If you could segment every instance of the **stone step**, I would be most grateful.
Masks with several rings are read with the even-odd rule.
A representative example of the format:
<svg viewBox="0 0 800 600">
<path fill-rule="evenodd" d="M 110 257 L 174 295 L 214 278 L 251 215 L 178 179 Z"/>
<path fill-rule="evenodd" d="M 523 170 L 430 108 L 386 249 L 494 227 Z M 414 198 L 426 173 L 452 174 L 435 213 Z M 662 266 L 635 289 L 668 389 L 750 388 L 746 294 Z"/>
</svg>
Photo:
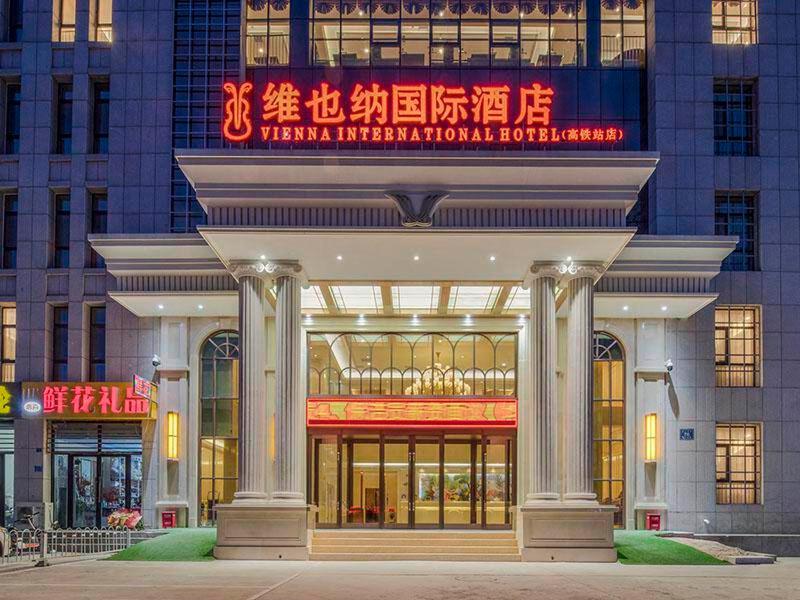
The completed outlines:
<svg viewBox="0 0 800 600">
<path fill-rule="evenodd" d="M 427 547 L 452 546 L 500 547 L 517 547 L 517 541 L 513 538 L 489 538 L 485 539 L 444 537 L 440 538 L 431 537 L 427 538 L 421 537 L 392 537 L 378 538 L 372 536 L 368 537 L 348 537 L 324 538 L 312 537 L 313 547 L 335 547 L 360 544 L 390 546 L 423 546 Z"/>
<path fill-rule="evenodd" d="M 518 552 L 518 548 L 514 546 L 480 546 L 458 545 L 437 546 L 425 545 L 404 546 L 392 545 L 370 545 L 362 544 L 335 546 L 328 546 L 313 544 L 311 548 L 313 553 L 326 554 L 369 553 L 376 554 L 430 554 L 434 555 L 449 554 L 479 554 L 483 555 L 500 554 L 506 554 Z"/>
<path fill-rule="evenodd" d="M 433 554 L 429 552 L 411 553 L 383 553 L 379 554 L 370 552 L 324 553 L 319 553 L 312 550 L 309 556 L 310 560 L 327 561 L 438 561 L 505 562 L 521 562 L 521 557 L 519 553 L 497 554 L 476 554 L 454 553 Z"/>
<path fill-rule="evenodd" d="M 313 533 L 313 539 L 340 539 L 344 538 L 351 539 L 417 539 L 423 541 L 442 539 L 451 539 L 466 540 L 470 539 L 481 540 L 499 539 L 504 540 L 517 540 L 514 531 L 470 530 L 422 530 L 378 529 L 315 529 Z"/>
</svg>

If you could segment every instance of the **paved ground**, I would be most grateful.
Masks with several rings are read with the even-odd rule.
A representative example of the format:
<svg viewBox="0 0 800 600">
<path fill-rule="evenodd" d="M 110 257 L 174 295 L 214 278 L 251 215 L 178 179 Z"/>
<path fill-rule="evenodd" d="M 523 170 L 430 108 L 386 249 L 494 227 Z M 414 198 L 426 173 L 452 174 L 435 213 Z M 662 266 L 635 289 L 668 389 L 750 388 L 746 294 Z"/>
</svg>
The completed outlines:
<svg viewBox="0 0 800 600">
<path fill-rule="evenodd" d="M 85 561 L 14 573 L 0 573 L 0 600 L 93 600 L 97 599 L 132 600 L 340 600 L 529 600 L 562 598 L 577 599 L 675 599 L 730 600 L 739 598 L 792 600 L 800 599 L 800 559 L 783 559 L 776 565 L 693 567 L 665 567 L 575 564 L 408 563 L 230 562 L 221 561 L 188 563 L 118 562 Z"/>
</svg>

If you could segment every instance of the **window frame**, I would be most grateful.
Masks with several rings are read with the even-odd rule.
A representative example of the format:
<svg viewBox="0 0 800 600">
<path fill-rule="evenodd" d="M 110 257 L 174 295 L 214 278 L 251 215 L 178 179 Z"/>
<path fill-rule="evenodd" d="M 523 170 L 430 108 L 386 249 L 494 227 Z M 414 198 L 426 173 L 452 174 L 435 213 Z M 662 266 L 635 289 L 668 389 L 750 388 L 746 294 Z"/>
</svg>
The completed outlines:
<svg viewBox="0 0 800 600">
<path fill-rule="evenodd" d="M 715 384 L 717 388 L 759 388 L 763 386 L 762 365 L 763 356 L 762 339 L 763 324 L 761 305 L 753 305 L 719 304 L 715 306 L 714 318 L 715 322 L 714 334 L 715 352 Z M 732 354 L 731 347 L 733 338 L 730 334 L 730 329 L 742 329 L 743 333 L 741 340 L 743 345 L 751 341 L 753 348 L 752 353 Z M 731 322 L 731 313 L 735 311 L 750 312 L 752 316 L 751 325 L 745 320 L 741 323 Z M 723 356 L 717 353 L 716 344 L 718 340 L 717 333 L 724 329 L 725 350 Z M 732 356 L 737 357 L 741 360 L 731 360 Z M 746 338 L 747 332 L 751 332 L 751 336 Z M 728 316 L 721 317 L 726 311 Z"/>
<path fill-rule="evenodd" d="M 55 304 L 51 306 L 52 320 L 52 330 L 50 366 L 50 377 L 53 382 L 64 381 L 68 379 L 69 357 L 69 306 L 66 304 Z M 60 338 L 59 334 L 63 334 L 65 354 L 62 357 L 58 351 Z M 65 315 L 64 322 L 60 322 L 59 315 Z M 58 367 L 63 367 L 63 370 Z"/>
<path fill-rule="evenodd" d="M 715 427 L 715 502 L 717 506 L 754 505 L 761 505 L 763 501 L 763 428 L 761 422 L 716 422 Z M 741 471 L 732 471 L 733 458 L 739 458 L 744 461 L 745 469 Z M 744 438 L 733 441 L 733 434 L 734 430 L 741 430 L 744 434 Z M 740 447 L 744 449 L 744 454 L 736 455 L 730 451 L 732 447 Z M 736 492 L 742 492 L 743 501 L 735 501 L 733 497 Z M 717 462 L 724 457 L 725 468 L 720 472 Z M 753 458 L 753 471 L 747 469 L 747 458 Z M 747 429 L 752 430 L 754 439 L 750 441 L 746 440 Z M 727 430 L 727 439 L 720 439 L 720 429 Z M 748 496 L 752 492 L 752 501 L 748 501 Z M 747 449 L 752 449 L 752 455 L 748 455 Z M 743 479 L 738 478 L 733 475 L 741 475 Z M 724 453 L 719 454 L 722 448 Z"/>
<path fill-rule="evenodd" d="M 759 203 L 760 197 L 758 192 L 746 190 L 716 190 L 715 195 L 715 235 L 740 235 L 737 245 L 733 252 L 723 259 L 721 270 L 726 271 L 760 271 L 760 222 Z M 735 232 L 736 225 L 740 225 L 744 232 L 751 229 L 752 235 L 744 237 Z M 741 222 L 737 222 L 737 217 Z"/>
<path fill-rule="evenodd" d="M 88 205 L 87 215 L 88 213 L 87 233 L 91 234 L 104 234 L 108 232 L 108 194 L 106 190 L 89 191 L 87 203 Z M 87 244 L 88 248 L 88 267 L 102 269 L 106 266 L 105 259 L 92 248 L 90 244 Z M 104 207 L 99 206 L 101 201 L 104 201 Z"/>
<path fill-rule="evenodd" d="M 64 5 L 70 0 L 53 0 L 53 42 L 62 43 L 74 43 L 76 39 L 77 5 L 77 0 L 73 0 L 75 4 L 73 8 L 72 22 L 68 23 L 64 23 Z"/>
<path fill-rule="evenodd" d="M 74 109 L 74 88 L 72 80 L 55 80 L 54 108 L 54 125 L 53 130 L 54 134 L 53 149 L 53 154 L 67 155 L 71 154 L 73 150 L 73 124 L 72 124 Z"/>
<path fill-rule="evenodd" d="M 107 155 L 109 151 L 110 131 L 110 83 L 108 79 L 94 79 L 91 83 L 92 93 L 91 110 L 92 114 L 91 123 L 91 154 L 98 154 Z M 101 97 L 105 90 L 105 98 Z"/>
<path fill-rule="evenodd" d="M 19 197 L 16 191 L 9 191 L 2 194 L 2 229 L 0 232 L 2 235 L 2 269 L 16 269 L 17 263 L 18 237 Z M 10 229 L 9 222 L 13 217 L 13 235 Z M 14 203 L 14 211 L 10 210 L 9 207 L 12 202 Z"/>
<path fill-rule="evenodd" d="M 90 18 L 89 41 L 94 43 L 105 44 L 111 44 L 113 41 L 113 0 L 108 0 L 110 11 L 109 22 L 100 22 L 100 5 L 103 0 L 90 0 Z M 100 33 L 107 30 L 109 35 L 100 37 Z"/>
<path fill-rule="evenodd" d="M 20 153 L 21 109 L 22 104 L 21 85 L 19 81 L 5 81 L 4 114 L 4 142 L 3 153 L 9 155 L 16 155 Z M 18 100 L 12 103 L 11 100 L 15 92 L 18 96 Z M 14 113 L 10 110 L 12 105 L 16 108 Z"/>
<path fill-rule="evenodd" d="M 62 269 L 70 268 L 70 247 L 71 237 L 70 233 L 71 219 L 71 209 L 72 201 L 70 192 L 59 191 L 61 192 L 53 192 L 51 201 L 52 209 L 51 254 L 51 268 Z M 65 225 L 61 218 L 65 218 L 66 222 L 66 245 L 60 243 L 62 236 L 61 225 Z M 67 200 L 67 210 L 60 209 L 60 201 Z"/>
<path fill-rule="evenodd" d="M 750 157 L 759 155 L 758 80 L 754 78 L 715 78 L 713 82 L 713 110 L 714 152 L 715 156 L 739 156 Z M 744 116 L 743 122 L 738 124 L 736 118 L 739 112 Z M 739 128 L 746 134 L 741 137 L 734 135 Z"/>
<path fill-rule="evenodd" d="M 17 337 L 16 332 L 17 328 L 16 315 L 16 306 L 4 305 L 0 307 L 0 381 L 5 383 L 15 381 L 16 351 L 16 347 Z M 14 341 L 13 357 L 7 356 L 6 337 L 6 332 L 11 330 L 15 331 L 12 337 Z M 7 315 L 13 314 L 13 318 L 6 319 Z M 10 364 L 10 373 L 7 373 L 7 368 Z"/>
<path fill-rule="evenodd" d="M 758 0 L 735 0 L 740 9 L 737 14 L 731 15 L 727 12 L 729 0 L 711 0 L 711 15 L 712 43 L 723 45 L 753 45 L 758 43 L 759 16 L 758 5 Z M 728 22 L 737 19 L 741 22 L 745 16 L 751 19 L 750 27 L 734 26 L 728 25 Z M 745 5 L 752 8 L 751 14 L 745 15 L 742 10 Z M 721 6 L 721 13 L 714 13 L 715 5 Z M 739 41 L 735 40 L 735 35 L 739 35 Z"/>
<path fill-rule="evenodd" d="M 88 306 L 88 381 L 106 381 L 106 348 L 107 316 L 105 304 L 93 304 Z M 102 334 L 102 354 L 101 358 L 96 358 L 95 353 L 98 349 L 95 344 L 95 334 Z M 94 316 L 102 313 L 102 319 L 96 321 Z"/>
</svg>

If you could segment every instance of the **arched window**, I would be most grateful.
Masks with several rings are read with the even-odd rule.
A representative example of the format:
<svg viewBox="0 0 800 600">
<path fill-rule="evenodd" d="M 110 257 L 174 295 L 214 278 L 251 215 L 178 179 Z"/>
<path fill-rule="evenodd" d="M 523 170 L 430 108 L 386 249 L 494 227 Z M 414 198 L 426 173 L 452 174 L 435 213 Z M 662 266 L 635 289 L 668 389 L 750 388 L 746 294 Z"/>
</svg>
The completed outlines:
<svg viewBox="0 0 800 600">
<path fill-rule="evenodd" d="M 233 331 L 222 331 L 214 334 L 206 340 L 201 349 L 200 357 L 201 367 L 200 398 L 200 458 L 199 513 L 198 521 L 201 526 L 213 525 L 215 521 L 215 505 L 232 502 L 237 485 L 237 459 L 239 392 L 238 382 L 239 362 L 239 334 Z"/>
<path fill-rule="evenodd" d="M 594 372 L 593 417 L 594 487 L 598 500 L 602 504 L 615 506 L 614 527 L 625 527 L 625 366 L 623 349 L 617 339 L 605 332 L 594 332 Z"/>
</svg>

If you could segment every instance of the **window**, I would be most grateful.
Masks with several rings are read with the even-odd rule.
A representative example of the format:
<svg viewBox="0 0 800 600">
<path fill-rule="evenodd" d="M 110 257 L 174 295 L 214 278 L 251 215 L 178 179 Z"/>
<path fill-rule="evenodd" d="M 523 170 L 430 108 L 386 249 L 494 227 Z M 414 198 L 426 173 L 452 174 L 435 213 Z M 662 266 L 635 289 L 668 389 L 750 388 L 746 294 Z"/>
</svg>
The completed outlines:
<svg viewBox="0 0 800 600">
<path fill-rule="evenodd" d="M 0 325 L 2 332 L 0 354 L 0 380 L 3 382 L 15 382 L 16 337 L 16 307 L 0 307 L 2 322 Z"/>
<path fill-rule="evenodd" d="M 90 5 L 90 22 L 89 41 L 108 43 L 112 43 L 112 0 L 91 0 Z"/>
<path fill-rule="evenodd" d="M 5 135 L 4 152 L 7 154 L 19 154 L 21 114 L 21 85 L 14 83 L 6 83 L 5 110 Z"/>
<path fill-rule="evenodd" d="M 759 504 L 761 500 L 761 428 L 759 424 L 739 424 L 733 423 L 723 424 L 717 423 L 716 428 L 716 504 Z"/>
<path fill-rule="evenodd" d="M 89 233 L 107 233 L 108 198 L 106 192 L 99 192 L 90 194 L 90 214 Z M 89 266 L 93 268 L 105 268 L 105 262 L 102 256 L 92 249 L 89 254 L 90 260 Z"/>
<path fill-rule="evenodd" d="M 72 83 L 66 82 L 56 82 L 56 121 L 55 134 L 56 134 L 54 151 L 58 154 L 69 154 L 72 150 L 72 123 L 73 101 L 73 88 Z"/>
<path fill-rule="evenodd" d="M 60 193 L 54 195 L 54 201 L 53 243 L 52 266 L 55 268 L 69 268 L 70 242 L 70 198 L 69 194 Z"/>
<path fill-rule="evenodd" d="M 76 0 L 53 0 L 53 42 L 75 42 L 76 20 Z"/>
<path fill-rule="evenodd" d="M 758 243 L 757 194 L 753 192 L 737 191 L 717 192 L 715 200 L 715 235 L 734 235 L 739 237 L 736 249 L 724 259 L 721 269 L 729 271 L 750 271 L 758 269 Z"/>
<path fill-rule="evenodd" d="M 313 64 L 324 66 L 402 66 L 406 67 L 443 66 L 486 67 L 490 65 L 517 68 L 557 67 L 586 65 L 586 5 L 581 1 L 516 3 L 508 1 L 482 2 L 474 1 L 429 3 L 415 0 L 366 3 L 314 0 L 312 10 L 311 60 Z M 643 0 L 630 0 L 641 8 Z"/>
<path fill-rule="evenodd" d="M 239 336 L 235 331 L 214 333 L 204 344 L 201 350 L 200 455 L 199 525 L 204 526 L 213 525 L 216 519 L 215 508 L 217 504 L 231 502 L 237 486 L 237 461 L 239 392 L 238 387 L 239 353 Z"/>
<path fill-rule="evenodd" d="M 267 1 L 246 3 L 246 58 L 248 66 L 277 66 L 289 64 L 289 22 L 290 0 L 280 1 Z"/>
<path fill-rule="evenodd" d="M 731 79 L 717 79 L 714 83 L 714 132 L 715 154 L 721 156 L 755 156 L 757 148 L 757 142 L 756 103 L 755 82 L 751 80 Z"/>
<path fill-rule="evenodd" d="M 110 88 L 108 81 L 95 81 L 93 84 L 93 99 L 92 110 L 93 114 L 92 133 L 92 152 L 96 154 L 108 154 L 109 130 Z"/>
<path fill-rule="evenodd" d="M 715 311 L 715 338 L 716 384 L 720 387 L 761 387 L 761 336 L 760 307 L 727 305 L 717 307 Z"/>
<path fill-rule="evenodd" d="M 757 43 L 757 0 L 712 0 L 712 43 L 719 44 L 747 45 Z"/>
<path fill-rule="evenodd" d="M 605 67 L 641 68 L 645 66 L 645 3 L 641 0 L 604 0 L 600 2 L 601 10 L 601 64 Z"/>
<path fill-rule="evenodd" d="M 17 235 L 18 213 L 18 197 L 15 192 L 14 194 L 6 194 L 3 198 L 3 210 L 2 267 L 5 269 L 15 269 L 17 264 Z"/>
<path fill-rule="evenodd" d="M 94 382 L 99 381 L 104 381 L 106 373 L 105 363 L 106 345 L 105 339 L 106 327 L 106 311 L 105 306 L 90 306 L 89 311 L 89 379 Z"/>
<path fill-rule="evenodd" d="M 614 337 L 602 332 L 595 332 L 594 339 L 593 445 L 594 490 L 600 504 L 615 506 L 614 527 L 625 527 L 625 365 L 622 347 Z"/>
<path fill-rule="evenodd" d="M 56 382 L 68 380 L 68 306 L 54 306 L 52 309 L 53 325 L 52 336 L 52 357 L 51 380 Z"/>
<path fill-rule="evenodd" d="M 7 20 L 6 18 L 7 29 L 6 40 L 9 42 L 20 42 L 22 39 L 23 24 L 22 5 L 22 0 L 8 0 L 6 5 L 7 9 Z"/>
</svg>

